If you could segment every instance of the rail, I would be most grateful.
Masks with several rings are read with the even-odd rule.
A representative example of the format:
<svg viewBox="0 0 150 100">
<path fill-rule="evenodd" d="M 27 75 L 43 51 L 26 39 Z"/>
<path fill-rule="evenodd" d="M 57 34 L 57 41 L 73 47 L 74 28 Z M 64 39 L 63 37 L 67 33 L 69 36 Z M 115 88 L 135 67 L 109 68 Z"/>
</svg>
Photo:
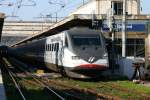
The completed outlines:
<svg viewBox="0 0 150 100">
<path fill-rule="evenodd" d="M 7 68 L 7 66 L 10 66 L 10 63 L 6 60 L 8 59 L 3 58 L 2 60 L 5 62 L 3 63 L 5 67 L 5 68 L 7 71 L 12 80 L 15 85 L 15 86 L 17 89 L 19 93 L 22 98 L 22 100 L 26 100 L 25 96 L 24 96 L 22 91 L 21 90 L 19 85 L 15 79 L 15 77 L 12 71 Z"/>
<path fill-rule="evenodd" d="M 30 71 L 31 70 L 28 70 L 26 65 L 24 63 L 20 64 L 25 67 L 23 68 L 24 67 L 19 68 L 21 67 L 17 67 L 17 65 L 14 66 L 16 67 L 20 70 L 24 72 L 27 76 L 31 76 L 32 78 L 33 79 L 39 84 L 43 87 L 45 88 L 52 93 L 57 97 L 58 97 L 59 100 L 66 100 L 65 96 L 66 97 L 70 97 L 71 99 L 72 100 L 82 100 L 80 98 L 72 94 L 66 92 L 58 91 L 54 89 L 51 88 L 48 83 L 46 83 L 44 79 L 41 79 L 41 78 L 37 76 L 32 74 Z M 63 95 L 60 95 L 60 93 L 65 95 L 61 96 Z M 18 65 L 19 65 L 20 62 L 18 62 Z M 13 61 L 16 63 L 17 63 L 17 62 Z M 14 58 L 13 60 L 15 60 Z M 68 100 L 70 100 L 69 98 Z"/>
</svg>

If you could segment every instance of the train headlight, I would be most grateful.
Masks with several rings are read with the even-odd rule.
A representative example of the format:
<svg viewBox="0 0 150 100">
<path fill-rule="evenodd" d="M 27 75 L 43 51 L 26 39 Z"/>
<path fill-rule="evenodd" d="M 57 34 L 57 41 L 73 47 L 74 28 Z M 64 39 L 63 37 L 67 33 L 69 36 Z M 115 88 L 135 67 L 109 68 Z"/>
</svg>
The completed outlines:
<svg viewBox="0 0 150 100">
<path fill-rule="evenodd" d="M 72 60 L 79 60 L 81 58 L 78 56 L 72 56 Z"/>
<path fill-rule="evenodd" d="M 104 53 L 103 56 L 104 59 L 108 57 L 108 53 Z"/>
</svg>

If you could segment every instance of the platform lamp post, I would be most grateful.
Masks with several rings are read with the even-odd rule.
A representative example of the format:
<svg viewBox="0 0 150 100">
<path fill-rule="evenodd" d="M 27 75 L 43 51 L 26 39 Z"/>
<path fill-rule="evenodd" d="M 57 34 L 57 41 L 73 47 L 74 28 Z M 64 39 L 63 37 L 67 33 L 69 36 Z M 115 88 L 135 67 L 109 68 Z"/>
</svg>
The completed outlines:
<svg viewBox="0 0 150 100">
<path fill-rule="evenodd" d="M 122 57 L 126 57 L 126 14 L 127 14 L 126 10 L 127 0 L 123 0 L 123 11 L 122 24 Z"/>
</svg>

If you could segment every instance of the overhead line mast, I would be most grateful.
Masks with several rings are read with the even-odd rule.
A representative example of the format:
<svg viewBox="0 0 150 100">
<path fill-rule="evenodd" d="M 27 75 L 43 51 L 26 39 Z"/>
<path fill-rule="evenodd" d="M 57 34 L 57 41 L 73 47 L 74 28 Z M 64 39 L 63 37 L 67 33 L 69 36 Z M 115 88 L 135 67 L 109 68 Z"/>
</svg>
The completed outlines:
<svg viewBox="0 0 150 100">
<path fill-rule="evenodd" d="M 126 17 L 127 11 L 126 13 L 127 0 L 123 0 L 123 12 L 122 25 L 122 57 L 126 57 Z"/>
</svg>

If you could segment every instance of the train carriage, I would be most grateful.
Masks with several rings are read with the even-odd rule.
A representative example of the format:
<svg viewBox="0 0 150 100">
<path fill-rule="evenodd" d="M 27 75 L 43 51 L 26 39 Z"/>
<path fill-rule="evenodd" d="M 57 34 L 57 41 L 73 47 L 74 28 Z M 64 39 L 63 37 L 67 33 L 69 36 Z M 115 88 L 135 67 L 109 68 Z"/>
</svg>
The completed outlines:
<svg viewBox="0 0 150 100">
<path fill-rule="evenodd" d="M 54 71 L 60 72 L 60 73 L 64 75 L 65 74 L 70 77 L 77 78 L 91 78 L 98 77 L 101 73 L 101 71 L 105 70 L 109 67 L 108 56 L 107 49 L 106 51 L 105 41 L 100 31 L 87 28 L 81 28 L 77 27 L 62 32 L 55 35 L 49 36 L 45 38 L 38 40 L 36 40 L 26 44 L 20 45 L 16 47 L 9 50 L 10 55 L 14 56 L 18 58 L 30 61 L 37 63 L 42 63 L 48 68 Z"/>
</svg>

